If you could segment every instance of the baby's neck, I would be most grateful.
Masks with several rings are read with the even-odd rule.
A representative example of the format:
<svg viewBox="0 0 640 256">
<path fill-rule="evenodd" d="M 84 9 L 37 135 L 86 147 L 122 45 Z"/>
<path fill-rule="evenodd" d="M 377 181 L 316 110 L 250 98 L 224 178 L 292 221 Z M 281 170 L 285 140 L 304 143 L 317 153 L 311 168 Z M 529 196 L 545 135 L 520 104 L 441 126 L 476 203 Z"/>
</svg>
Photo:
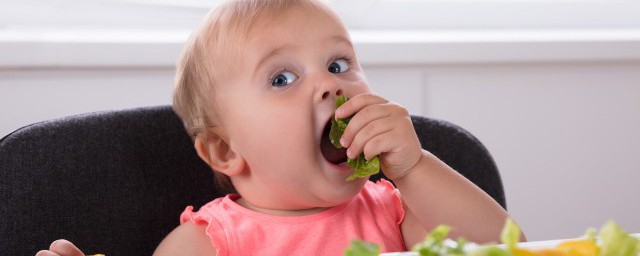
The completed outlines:
<svg viewBox="0 0 640 256">
<path fill-rule="evenodd" d="M 288 210 L 270 209 L 258 207 L 251 204 L 242 198 L 241 197 L 234 201 L 241 206 L 256 212 L 272 215 L 279 216 L 302 216 L 309 215 L 321 212 L 329 208 L 322 208 L 320 207 L 316 208 L 302 209 L 292 210 Z"/>
</svg>

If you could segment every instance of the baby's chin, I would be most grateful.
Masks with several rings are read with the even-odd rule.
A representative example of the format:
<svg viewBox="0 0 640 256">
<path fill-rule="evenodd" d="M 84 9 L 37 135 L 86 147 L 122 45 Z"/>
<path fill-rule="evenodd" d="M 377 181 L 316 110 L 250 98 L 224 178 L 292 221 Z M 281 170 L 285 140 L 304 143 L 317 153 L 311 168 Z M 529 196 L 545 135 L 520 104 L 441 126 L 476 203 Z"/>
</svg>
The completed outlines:
<svg viewBox="0 0 640 256">
<path fill-rule="evenodd" d="M 346 183 L 341 186 L 332 189 L 325 192 L 321 198 L 321 200 L 327 203 L 327 206 L 336 206 L 344 203 L 349 201 L 359 193 L 362 189 L 366 183 L 367 179 L 357 179 Z"/>
</svg>

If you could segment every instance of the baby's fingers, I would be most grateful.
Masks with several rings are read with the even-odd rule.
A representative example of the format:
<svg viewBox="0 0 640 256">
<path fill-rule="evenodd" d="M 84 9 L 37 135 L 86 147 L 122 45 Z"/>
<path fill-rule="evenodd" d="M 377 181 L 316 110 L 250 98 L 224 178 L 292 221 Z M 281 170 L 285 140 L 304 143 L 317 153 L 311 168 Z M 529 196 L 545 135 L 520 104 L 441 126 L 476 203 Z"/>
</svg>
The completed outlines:
<svg viewBox="0 0 640 256">
<path fill-rule="evenodd" d="M 371 94 L 359 94 L 350 99 L 341 106 L 337 108 L 335 114 L 336 118 L 346 118 L 351 116 L 358 112 L 364 108 L 370 105 L 379 104 L 384 104 L 389 101 L 377 95 Z"/>
<path fill-rule="evenodd" d="M 40 250 L 42 251 L 37 252 L 35 256 L 62 256 L 58 254 L 47 250 Z"/>
<path fill-rule="evenodd" d="M 63 239 L 61 239 L 53 242 L 50 247 L 50 251 L 56 253 L 61 256 L 84 256 L 83 252 L 75 246 L 75 245 L 68 241 Z"/>
<path fill-rule="evenodd" d="M 363 135 L 371 135 L 370 133 L 377 133 L 377 131 L 383 123 L 379 123 L 373 124 L 372 123 L 381 119 L 385 119 L 391 115 L 387 105 L 370 105 L 354 115 L 345 129 L 343 134 L 340 140 L 342 146 L 349 148 L 352 144 L 356 137 L 360 135 L 360 133 L 366 133 Z"/>
<path fill-rule="evenodd" d="M 347 151 L 347 156 L 352 159 L 357 158 L 359 154 L 365 152 L 365 157 L 368 161 L 375 156 L 382 152 L 382 148 L 375 146 L 380 144 L 381 137 L 379 135 L 392 131 L 393 127 L 388 121 L 387 119 L 378 119 L 371 122 L 367 123 L 363 128 L 358 131 L 350 145 Z M 364 151 L 365 145 L 369 145 L 369 149 L 376 149 L 376 151 L 370 150 L 368 151 Z M 372 139 L 376 138 L 376 140 Z"/>
</svg>

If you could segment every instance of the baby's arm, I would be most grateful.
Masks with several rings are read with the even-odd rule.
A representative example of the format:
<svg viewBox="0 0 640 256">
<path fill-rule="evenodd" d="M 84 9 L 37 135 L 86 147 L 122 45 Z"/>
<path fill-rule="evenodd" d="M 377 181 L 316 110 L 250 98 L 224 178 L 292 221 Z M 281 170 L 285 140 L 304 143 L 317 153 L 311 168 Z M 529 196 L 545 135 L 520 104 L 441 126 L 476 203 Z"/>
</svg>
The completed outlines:
<svg viewBox="0 0 640 256">
<path fill-rule="evenodd" d="M 468 180 L 427 151 L 423 151 L 420 160 L 407 174 L 393 180 L 400 191 L 402 199 L 407 209 L 405 219 L 402 225 L 403 231 L 408 246 L 424 239 L 426 231 L 432 229 L 439 224 L 446 224 L 453 227 L 450 236 L 455 238 L 461 236 L 477 243 L 498 242 L 501 229 L 508 215 L 504 209 L 487 194 Z M 426 230 L 415 230 L 414 226 L 423 226 Z"/>
<path fill-rule="evenodd" d="M 387 177 L 393 180 L 399 190 L 407 212 L 402 227 L 405 242 L 409 247 L 424 239 L 427 231 L 440 224 L 446 224 L 452 227 L 451 237 L 462 236 L 474 242 L 499 241 L 500 231 L 508 215 L 505 210 L 483 191 L 430 153 L 422 150 L 407 110 L 376 95 L 363 94 L 355 96 L 336 110 L 336 118 L 344 118 L 354 115 L 346 128 L 340 143 L 348 149 L 347 155 L 353 159 L 363 152 L 368 160 L 379 154 L 382 170 Z"/>
<path fill-rule="evenodd" d="M 170 256 L 177 255 L 192 256 L 207 255 L 209 256 L 217 254 L 215 247 L 212 244 L 209 238 L 206 234 L 206 225 L 197 224 L 190 222 L 186 222 L 175 229 L 166 237 L 156 249 L 153 255 L 156 256 Z"/>
</svg>

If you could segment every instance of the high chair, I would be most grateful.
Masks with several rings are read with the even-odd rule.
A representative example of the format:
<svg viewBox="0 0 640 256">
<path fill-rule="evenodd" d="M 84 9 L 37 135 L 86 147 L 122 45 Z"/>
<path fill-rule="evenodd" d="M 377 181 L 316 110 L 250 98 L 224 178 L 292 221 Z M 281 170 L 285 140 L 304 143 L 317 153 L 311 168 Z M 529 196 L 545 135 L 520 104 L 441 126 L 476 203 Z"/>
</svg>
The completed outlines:
<svg viewBox="0 0 640 256">
<path fill-rule="evenodd" d="M 109 256 L 122 255 L 151 255 L 155 248 L 166 235 L 179 224 L 179 215 L 188 204 L 197 207 L 225 194 L 215 188 L 211 170 L 196 155 L 192 142 L 170 106 L 156 106 L 142 108 L 92 113 L 36 123 L 19 129 L 0 140 L 0 255 L 34 255 L 38 250 L 46 249 L 54 239 L 64 238 L 73 242 L 87 254 L 102 253 Z M 424 117 L 411 116 L 422 147 L 427 149 L 483 189 L 501 205 L 506 208 L 504 191 L 496 165 L 486 148 L 471 134 L 454 124 Z M 379 179 L 381 174 L 370 179 Z"/>
</svg>

